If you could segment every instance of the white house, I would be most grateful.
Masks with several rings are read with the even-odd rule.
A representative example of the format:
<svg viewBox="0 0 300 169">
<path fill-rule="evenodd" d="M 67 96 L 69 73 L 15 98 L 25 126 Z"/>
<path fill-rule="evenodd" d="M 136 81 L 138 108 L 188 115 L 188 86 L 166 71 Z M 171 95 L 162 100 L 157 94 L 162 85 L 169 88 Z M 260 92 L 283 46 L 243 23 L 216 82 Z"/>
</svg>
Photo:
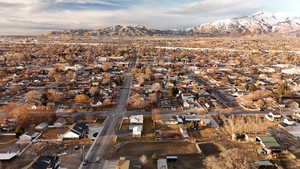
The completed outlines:
<svg viewBox="0 0 300 169">
<path fill-rule="evenodd" d="M 130 116 L 130 124 L 143 124 L 143 115 L 132 115 L 134 116 Z"/>
<path fill-rule="evenodd" d="M 42 131 L 47 129 L 48 127 L 48 123 L 44 122 L 42 123 L 41 123 L 34 128 L 37 130 Z"/>
<path fill-rule="evenodd" d="M 133 127 L 132 132 L 132 136 L 135 137 L 141 137 L 142 133 L 143 127 L 142 125 L 137 125 Z"/>
<path fill-rule="evenodd" d="M 167 160 L 168 159 L 158 159 L 157 162 L 157 169 L 168 169 Z"/>
<path fill-rule="evenodd" d="M 19 137 L 18 143 L 29 143 L 40 136 L 41 134 L 38 132 L 28 132 L 24 134 Z"/>
<path fill-rule="evenodd" d="M 143 129 L 143 115 L 133 115 L 135 116 L 130 116 L 130 121 L 129 130 L 133 131 L 132 132 L 132 136 L 135 137 L 141 137 Z"/>
<path fill-rule="evenodd" d="M 88 136 L 89 128 L 85 123 L 76 123 L 71 129 L 62 135 L 62 138 L 65 139 L 78 139 L 83 138 Z"/>
<path fill-rule="evenodd" d="M 2 152 L 4 153 L 0 153 L 0 161 L 10 160 L 17 156 L 19 152 L 5 152 L 7 153 Z"/>
</svg>

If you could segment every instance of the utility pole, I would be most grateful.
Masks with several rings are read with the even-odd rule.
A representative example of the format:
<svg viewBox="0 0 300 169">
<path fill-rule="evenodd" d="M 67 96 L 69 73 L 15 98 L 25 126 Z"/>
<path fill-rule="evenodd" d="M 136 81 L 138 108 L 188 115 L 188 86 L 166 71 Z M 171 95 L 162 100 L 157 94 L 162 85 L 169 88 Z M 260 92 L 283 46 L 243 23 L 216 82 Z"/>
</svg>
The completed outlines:
<svg viewBox="0 0 300 169">
<path fill-rule="evenodd" d="M 81 149 L 81 158 L 82 160 L 80 161 L 84 161 L 85 157 L 84 153 L 84 149 L 85 145 L 83 145 Z"/>
</svg>

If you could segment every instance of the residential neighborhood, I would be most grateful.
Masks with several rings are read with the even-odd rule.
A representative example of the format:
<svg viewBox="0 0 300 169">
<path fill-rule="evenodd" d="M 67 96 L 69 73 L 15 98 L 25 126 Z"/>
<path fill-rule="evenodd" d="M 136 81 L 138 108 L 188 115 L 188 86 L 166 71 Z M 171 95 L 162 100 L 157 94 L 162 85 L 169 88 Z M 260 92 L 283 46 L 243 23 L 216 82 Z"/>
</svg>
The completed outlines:
<svg viewBox="0 0 300 169">
<path fill-rule="evenodd" d="M 93 169 L 97 168 L 110 169 L 198 169 L 202 168 L 213 169 L 238 169 L 268 168 L 289 169 L 296 169 L 300 167 L 299 157 L 300 153 L 300 109 L 299 105 L 300 91 L 299 64 L 300 54 L 289 52 L 299 49 L 299 39 L 276 41 L 275 37 L 263 40 L 254 38 L 199 38 L 157 37 L 120 39 L 85 39 L 74 36 L 64 39 L 54 39 L 44 37 L 22 38 L 10 38 L 4 37 L 0 44 L 0 168 L 7 169 L 25 168 L 40 169 Z M 271 51 L 274 48 L 284 48 L 286 52 Z M 253 46 L 253 42 L 264 44 L 261 46 Z M 228 49 L 215 49 L 217 45 Z M 237 50 L 229 50 L 232 45 Z"/>
</svg>

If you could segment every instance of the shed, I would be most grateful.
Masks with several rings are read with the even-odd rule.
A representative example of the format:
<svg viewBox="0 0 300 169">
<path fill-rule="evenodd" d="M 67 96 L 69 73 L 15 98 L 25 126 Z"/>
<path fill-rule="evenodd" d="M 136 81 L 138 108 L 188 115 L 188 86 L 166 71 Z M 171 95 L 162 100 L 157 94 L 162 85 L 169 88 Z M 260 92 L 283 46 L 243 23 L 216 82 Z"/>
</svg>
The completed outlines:
<svg viewBox="0 0 300 169">
<path fill-rule="evenodd" d="M 178 156 L 172 155 L 168 155 L 170 156 L 166 156 L 166 159 L 169 161 L 174 161 L 178 160 Z"/>
</svg>

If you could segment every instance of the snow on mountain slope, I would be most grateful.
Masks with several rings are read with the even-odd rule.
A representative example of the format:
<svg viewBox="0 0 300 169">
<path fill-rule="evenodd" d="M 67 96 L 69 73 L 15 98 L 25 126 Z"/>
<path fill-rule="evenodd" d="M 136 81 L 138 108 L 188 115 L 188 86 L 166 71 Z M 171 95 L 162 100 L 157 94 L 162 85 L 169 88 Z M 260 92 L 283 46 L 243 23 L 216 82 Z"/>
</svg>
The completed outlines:
<svg viewBox="0 0 300 169">
<path fill-rule="evenodd" d="M 252 34 L 275 33 L 289 33 L 295 31 L 300 30 L 300 17 L 293 16 L 289 16 L 282 14 L 276 14 L 265 12 L 259 12 L 246 16 L 230 19 L 216 21 L 211 23 L 203 24 L 199 26 L 189 29 L 193 33 L 198 33 L 219 34 Z"/>
</svg>

